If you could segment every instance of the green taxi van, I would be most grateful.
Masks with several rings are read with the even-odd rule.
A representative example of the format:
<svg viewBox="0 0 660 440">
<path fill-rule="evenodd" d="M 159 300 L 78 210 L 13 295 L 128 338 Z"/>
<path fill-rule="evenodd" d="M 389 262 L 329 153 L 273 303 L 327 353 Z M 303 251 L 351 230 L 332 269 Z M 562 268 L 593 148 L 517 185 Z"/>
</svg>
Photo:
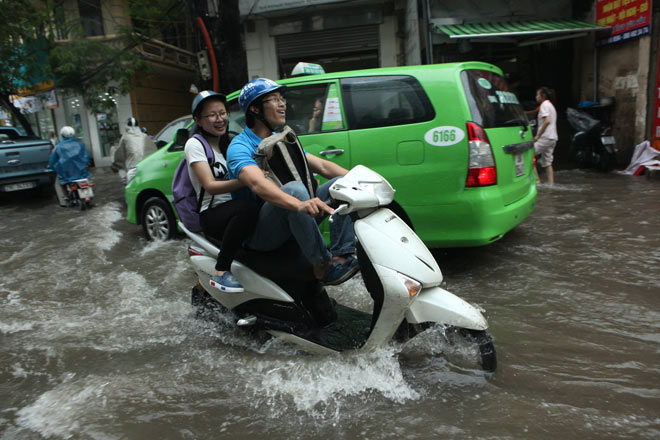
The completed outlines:
<svg viewBox="0 0 660 440">
<path fill-rule="evenodd" d="M 409 224 L 429 247 L 464 247 L 485 245 L 499 239 L 527 218 L 534 208 L 537 192 L 533 167 L 533 143 L 526 116 L 515 94 L 510 91 L 500 69 L 490 64 L 479 62 L 458 63 L 384 68 L 301 76 L 276 81 L 286 86 L 287 124 L 294 129 L 306 151 L 334 162 L 348 169 L 358 164 L 365 165 L 383 175 L 397 191 L 392 209 Z M 125 190 L 129 222 L 142 225 L 149 238 L 171 238 L 176 232 L 176 218 L 172 205 L 171 182 L 174 171 L 183 156 L 183 146 L 193 127 L 191 123 L 187 129 L 180 129 L 172 142 L 143 160 L 129 175 L 130 181 Z M 238 107 L 238 91 L 228 95 L 231 134 L 237 134 L 244 128 L 244 116 Z M 315 104 L 322 107 L 322 118 L 318 124 L 311 122 Z"/>
</svg>

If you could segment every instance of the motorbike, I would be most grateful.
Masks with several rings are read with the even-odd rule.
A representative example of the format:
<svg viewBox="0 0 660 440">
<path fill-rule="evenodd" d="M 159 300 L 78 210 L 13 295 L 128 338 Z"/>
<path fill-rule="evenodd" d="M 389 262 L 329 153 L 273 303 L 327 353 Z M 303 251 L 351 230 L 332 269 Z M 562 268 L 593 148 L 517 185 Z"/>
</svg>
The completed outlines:
<svg viewBox="0 0 660 440">
<path fill-rule="evenodd" d="M 567 112 L 567 118 L 569 123 L 577 132 L 572 137 L 570 149 L 572 155 L 578 167 L 583 168 L 593 168 L 603 172 L 607 172 L 617 167 L 617 151 L 614 138 L 611 127 L 606 126 L 600 121 L 583 112 L 568 107 Z"/>
<path fill-rule="evenodd" d="M 66 184 L 67 195 L 70 207 L 80 207 L 81 210 L 85 210 L 91 208 L 94 195 L 93 185 L 86 177 L 81 179 L 77 179 Z"/>
<path fill-rule="evenodd" d="M 291 240 L 280 249 L 270 252 L 241 251 L 232 264 L 232 272 L 241 282 L 245 290 L 241 293 L 222 292 L 210 287 L 210 278 L 215 272 L 216 257 L 219 251 L 215 243 L 200 234 L 189 232 L 181 222 L 180 227 L 193 242 L 188 248 L 191 264 L 198 277 L 198 283 L 192 290 L 192 302 L 201 316 L 213 310 L 230 317 L 231 325 L 279 338 L 307 352 L 319 354 L 326 354 L 350 350 L 369 351 L 383 347 L 394 341 L 405 343 L 430 329 L 439 327 L 449 344 L 469 344 L 480 367 L 487 372 L 495 371 L 497 364 L 495 349 L 491 335 L 487 332 L 488 324 L 479 309 L 441 287 L 443 277 L 440 268 L 429 250 L 409 226 L 387 206 L 392 202 L 395 191 L 383 176 L 359 164 L 331 186 L 330 193 L 336 215 L 352 215 L 357 242 L 357 255 L 365 287 L 373 301 L 373 312 L 369 313 L 343 305 L 330 298 L 325 289 L 313 275 L 311 265 L 303 258 L 295 241 Z"/>
</svg>

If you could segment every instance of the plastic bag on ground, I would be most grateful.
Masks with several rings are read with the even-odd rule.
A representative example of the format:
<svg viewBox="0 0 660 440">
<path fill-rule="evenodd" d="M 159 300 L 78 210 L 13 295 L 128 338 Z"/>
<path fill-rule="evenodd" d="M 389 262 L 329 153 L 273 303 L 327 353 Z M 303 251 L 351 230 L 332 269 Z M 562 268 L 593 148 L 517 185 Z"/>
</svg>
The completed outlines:
<svg viewBox="0 0 660 440">
<path fill-rule="evenodd" d="M 650 141 L 645 141 L 635 146 L 633 154 L 629 166 L 622 170 L 618 171 L 618 173 L 626 175 L 639 175 L 643 173 L 645 167 L 650 166 L 660 166 L 660 152 L 652 147 Z"/>
</svg>

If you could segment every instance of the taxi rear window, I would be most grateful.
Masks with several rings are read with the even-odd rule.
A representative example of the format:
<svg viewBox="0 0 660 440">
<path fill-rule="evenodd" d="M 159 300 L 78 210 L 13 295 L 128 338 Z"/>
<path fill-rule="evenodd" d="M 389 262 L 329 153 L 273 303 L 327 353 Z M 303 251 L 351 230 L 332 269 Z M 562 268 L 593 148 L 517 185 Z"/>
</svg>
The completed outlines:
<svg viewBox="0 0 660 440">
<path fill-rule="evenodd" d="M 341 86 L 342 94 L 350 129 L 361 129 L 401 125 L 427 121 L 435 118 L 435 113 L 427 95 L 417 80 L 410 76 L 375 76 L 371 77 L 360 77 L 341 79 Z"/>
<path fill-rule="evenodd" d="M 484 128 L 490 128 L 527 125 L 527 120 L 524 110 L 520 104 L 516 95 L 509 88 L 505 80 L 502 76 L 488 70 L 466 70 L 461 73 L 463 85 L 467 98 L 473 122 L 477 123 Z"/>
</svg>

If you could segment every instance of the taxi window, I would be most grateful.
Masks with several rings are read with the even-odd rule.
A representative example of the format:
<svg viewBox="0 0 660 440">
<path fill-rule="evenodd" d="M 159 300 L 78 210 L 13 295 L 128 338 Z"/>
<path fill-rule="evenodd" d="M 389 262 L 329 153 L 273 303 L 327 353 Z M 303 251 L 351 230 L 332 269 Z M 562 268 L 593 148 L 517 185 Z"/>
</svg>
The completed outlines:
<svg viewBox="0 0 660 440">
<path fill-rule="evenodd" d="M 341 79 L 342 96 L 350 129 L 359 129 L 400 125 L 427 121 L 435 118 L 435 113 L 428 97 L 419 83 L 415 78 L 408 76 L 382 76 L 378 77 L 364 77 Z"/>
<path fill-rule="evenodd" d="M 527 119 L 523 109 L 516 95 L 510 91 L 506 82 L 502 76 L 488 70 L 466 70 L 461 73 L 463 85 L 467 98 L 473 122 L 477 123 L 484 128 L 490 128 L 527 125 Z"/>
<path fill-rule="evenodd" d="M 342 129 L 341 118 L 335 119 L 333 124 L 329 124 L 330 120 L 328 116 L 329 111 L 338 109 L 338 100 L 335 92 L 333 97 L 328 93 L 329 87 L 335 89 L 334 84 L 326 83 L 299 86 L 289 86 L 284 94 L 287 101 L 287 123 L 298 135 L 302 135 Z"/>
<path fill-rule="evenodd" d="M 189 124 L 193 117 L 185 118 L 178 119 L 172 122 L 158 133 L 154 139 L 157 144 L 160 140 L 165 143 L 163 145 L 172 141 L 174 137 L 177 130 L 181 128 L 185 128 Z"/>
<path fill-rule="evenodd" d="M 284 94 L 287 103 L 286 122 L 298 135 L 302 135 L 320 132 L 334 131 L 344 129 L 344 125 L 339 107 L 339 100 L 334 82 L 300 86 L 288 86 Z M 242 132 L 246 125 L 245 115 L 240 109 L 237 98 L 228 102 L 228 109 L 230 114 L 229 133 L 234 136 Z"/>
<path fill-rule="evenodd" d="M 246 126 L 245 118 L 245 114 L 241 110 L 237 98 L 236 98 L 228 102 L 229 122 L 229 135 L 233 137 L 241 133 Z"/>
</svg>

